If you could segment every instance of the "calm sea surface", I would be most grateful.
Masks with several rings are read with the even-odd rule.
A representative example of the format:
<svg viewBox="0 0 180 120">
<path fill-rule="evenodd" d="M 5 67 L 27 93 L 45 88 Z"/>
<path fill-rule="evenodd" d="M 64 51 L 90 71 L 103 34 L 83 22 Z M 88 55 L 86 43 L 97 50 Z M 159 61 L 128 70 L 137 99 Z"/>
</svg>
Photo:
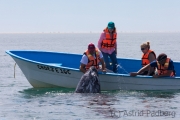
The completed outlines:
<svg viewBox="0 0 180 120">
<path fill-rule="evenodd" d="M 56 88 L 47 88 L 35 89 L 30 85 L 17 65 L 16 68 L 16 75 L 14 79 L 14 65 L 15 63 L 11 57 L 5 53 L 5 50 L 40 50 L 61 52 L 76 53 L 82 54 L 86 50 L 88 43 L 92 42 L 97 44 L 100 34 L 96 33 L 78 34 L 66 34 L 0 34 L 0 120 L 70 120 L 101 119 L 114 119 L 137 120 L 146 119 L 151 120 L 158 119 L 165 119 L 180 120 L 180 91 L 170 92 L 135 91 L 105 91 L 101 94 L 74 94 L 74 89 Z M 140 45 L 145 42 L 149 41 L 152 49 L 158 54 L 164 52 L 175 61 L 180 61 L 179 49 L 180 37 L 180 33 L 118 33 L 118 57 L 140 59 L 142 54 L 140 50 Z"/>
</svg>

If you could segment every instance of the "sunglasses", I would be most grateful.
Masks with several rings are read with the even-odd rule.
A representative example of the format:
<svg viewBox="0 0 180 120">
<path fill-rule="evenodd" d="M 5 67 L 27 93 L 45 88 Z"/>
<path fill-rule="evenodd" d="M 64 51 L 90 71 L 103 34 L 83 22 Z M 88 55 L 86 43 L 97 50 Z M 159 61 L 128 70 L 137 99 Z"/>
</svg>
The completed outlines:
<svg viewBox="0 0 180 120">
<path fill-rule="evenodd" d="M 145 50 L 145 48 L 141 48 L 141 50 Z"/>
</svg>

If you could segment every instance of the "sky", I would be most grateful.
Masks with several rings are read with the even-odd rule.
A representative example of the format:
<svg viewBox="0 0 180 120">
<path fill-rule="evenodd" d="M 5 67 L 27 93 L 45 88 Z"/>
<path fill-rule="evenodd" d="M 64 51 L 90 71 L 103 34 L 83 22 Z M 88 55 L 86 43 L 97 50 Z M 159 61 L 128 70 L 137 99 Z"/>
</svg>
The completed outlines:
<svg viewBox="0 0 180 120">
<path fill-rule="evenodd" d="M 110 0 L 48 0 L 0 0 L 0 33 L 18 33 L 55 32 L 75 32 L 101 32 L 107 26 L 108 22 L 112 21 L 114 22 L 118 32 L 180 32 L 180 0 Z"/>
</svg>

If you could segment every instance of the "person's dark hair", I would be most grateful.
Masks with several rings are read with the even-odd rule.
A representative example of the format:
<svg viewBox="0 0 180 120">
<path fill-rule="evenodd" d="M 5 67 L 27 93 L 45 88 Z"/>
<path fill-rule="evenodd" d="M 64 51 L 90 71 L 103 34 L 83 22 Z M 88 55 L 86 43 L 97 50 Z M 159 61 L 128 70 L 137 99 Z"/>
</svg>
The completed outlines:
<svg viewBox="0 0 180 120">
<path fill-rule="evenodd" d="M 157 61 L 160 61 L 167 58 L 167 55 L 164 53 L 163 53 L 159 54 L 159 56 L 157 57 Z"/>
</svg>

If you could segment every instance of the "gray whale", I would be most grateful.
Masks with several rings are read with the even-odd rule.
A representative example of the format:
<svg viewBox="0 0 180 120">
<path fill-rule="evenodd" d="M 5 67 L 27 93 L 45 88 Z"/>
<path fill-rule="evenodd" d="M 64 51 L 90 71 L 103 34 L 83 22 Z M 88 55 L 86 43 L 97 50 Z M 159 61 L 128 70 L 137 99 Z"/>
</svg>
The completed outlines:
<svg viewBox="0 0 180 120">
<path fill-rule="evenodd" d="M 82 76 L 76 88 L 75 92 L 78 93 L 99 93 L 101 92 L 100 87 L 99 79 L 98 76 L 98 72 L 94 66 L 91 66 L 85 74 L 83 75 Z"/>
</svg>

